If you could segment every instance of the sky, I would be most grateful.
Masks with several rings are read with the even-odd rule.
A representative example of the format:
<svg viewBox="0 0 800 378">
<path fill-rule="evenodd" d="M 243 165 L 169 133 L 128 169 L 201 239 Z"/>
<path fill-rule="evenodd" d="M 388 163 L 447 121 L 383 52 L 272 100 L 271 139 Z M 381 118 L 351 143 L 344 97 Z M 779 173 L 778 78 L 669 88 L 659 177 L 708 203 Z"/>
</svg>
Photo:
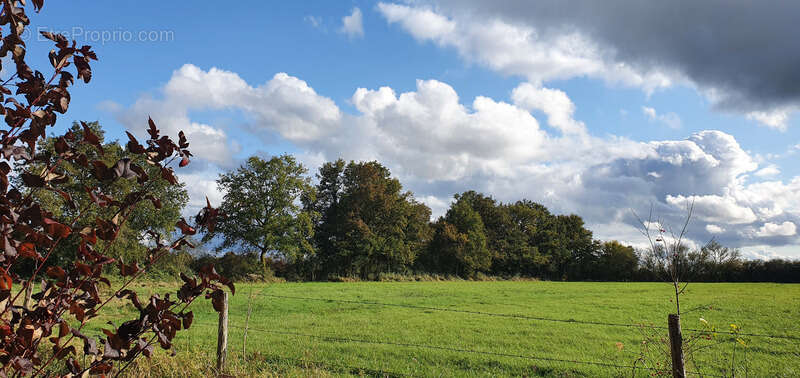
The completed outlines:
<svg viewBox="0 0 800 378">
<path fill-rule="evenodd" d="M 229 2 L 99 2 L 78 0 L 47 3 L 40 15 L 33 15 L 27 55 L 44 68 L 51 46 L 36 35 L 38 30 L 62 33 L 81 44 L 92 44 L 100 59 L 93 66 L 93 82 L 74 86 L 70 110 L 56 126 L 62 129 L 75 120 L 100 121 L 110 138 L 122 138 L 126 129 L 144 138 L 148 115 L 166 132 L 186 131 L 195 160 L 177 172 L 191 194 L 187 215 L 205 204 L 205 196 L 218 205 L 222 197 L 214 182 L 220 172 L 237 167 L 246 157 L 292 153 L 314 173 L 321 163 L 335 159 L 380 161 L 437 216 L 444 214 L 455 193 L 476 189 L 506 203 L 525 198 L 542 203 L 556 213 L 581 215 L 598 240 L 615 239 L 638 246 L 645 244 L 637 217 L 658 219 L 665 228 L 680 228 L 689 204 L 694 204 L 688 237 L 697 246 L 713 239 L 740 249 L 749 258 L 800 257 L 800 70 L 800 25 L 792 18 L 800 12 L 799 2 L 674 1 L 670 2 L 511 0 L 500 3 L 481 0 Z"/>
</svg>

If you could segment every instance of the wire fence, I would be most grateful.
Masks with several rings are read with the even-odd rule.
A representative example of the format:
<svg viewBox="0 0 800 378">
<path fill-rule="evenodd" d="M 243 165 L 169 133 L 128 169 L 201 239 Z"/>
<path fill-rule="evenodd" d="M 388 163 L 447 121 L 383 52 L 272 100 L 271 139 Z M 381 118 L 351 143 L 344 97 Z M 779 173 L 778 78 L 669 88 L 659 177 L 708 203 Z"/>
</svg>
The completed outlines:
<svg viewBox="0 0 800 378">
<path fill-rule="evenodd" d="M 431 311 L 460 313 L 465 314 L 500 317 L 553 322 L 591 325 L 596 326 L 622 327 L 631 328 L 643 328 L 664 330 L 668 330 L 668 327 L 645 323 L 621 323 L 567 319 L 563 319 L 517 314 L 496 313 L 479 311 L 414 305 L 404 304 L 386 303 L 371 301 L 362 301 L 322 298 L 305 297 L 270 294 L 261 294 L 261 296 L 268 297 L 287 299 L 328 302 L 333 303 L 340 303 L 394 307 L 398 307 Z M 713 333 L 740 336 L 757 337 L 800 341 L 800 336 L 767 334 L 723 331 L 713 331 Z M 683 332 L 700 333 L 707 333 L 712 331 L 700 329 L 682 328 Z"/>
<path fill-rule="evenodd" d="M 443 351 L 448 352 L 517 359 L 563 364 L 571 366 L 589 366 L 630 371 L 635 376 L 636 371 L 656 373 L 664 372 L 664 368 L 645 367 L 639 358 L 632 364 L 550 357 L 541 355 L 502 352 L 473 349 L 448 345 L 437 345 L 387 340 L 376 340 L 337 335 L 326 335 L 275 329 L 271 329 L 233 324 L 230 328 L 241 330 L 246 333 L 250 331 L 258 333 L 314 339 L 334 343 L 350 343 Z M 416 310 L 457 313 L 471 315 L 575 324 L 591 326 L 618 327 L 660 330 L 668 330 L 669 327 L 643 323 L 636 324 L 556 318 L 518 314 L 501 313 L 408 304 L 388 303 L 373 301 L 321 298 L 261 293 L 257 296 L 272 298 L 333 303 L 352 304 L 367 306 L 396 307 Z M 333 363 L 309 361 L 304 359 L 302 363 L 313 363 L 350 371 L 370 371 L 382 376 L 407 376 L 408 374 L 368 368 L 361 368 Z M 794 341 L 800 341 L 799 336 L 756 333 L 736 333 L 725 331 L 717 331 L 714 333 L 735 336 L 745 336 Z M 689 375 L 712 377 L 726 377 L 723 375 L 705 372 L 687 371 Z M 685 332 L 703 333 L 708 334 L 710 330 L 684 329 Z M 208 323 L 195 323 L 199 325 L 213 327 L 218 325 Z M 727 371 L 723 368 L 717 371 Z"/>
<path fill-rule="evenodd" d="M 594 361 L 588 361 L 569 359 L 563 359 L 541 356 L 476 350 L 470 349 L 444 346 L 386 341 L 357 339 L 356 338 L 322 335 L 318 335 L 296 332 L 272 330 L 251 327 L 247 327 L 248 331 L 288 336 L 312 338 L 330 342 L 355 343 L 392 346 L 410 348 L 416 348 L 437 350 L 461 353 L 465 353 L 497 357 L 504 357 L 549 362 L 563 363 L 575 365 L 583 365 L 632 370 L 653 371 L 661 371 L 659 369 L 642 366 L 617 364 Z M 713 377 L 724 377 L 726 376 L 707 373 L 702 373 L 687 371 L 687 374 L 692 374 Z M 207 323 L 198 323 L 199 325 L 216 327 L 215 324 Z M 244 330 L 247 328 L 240 326 L 230 326 L 233 328 Z M 395 375 L 406 375 L 402 373 L 386 372 Z"/>
</svg>

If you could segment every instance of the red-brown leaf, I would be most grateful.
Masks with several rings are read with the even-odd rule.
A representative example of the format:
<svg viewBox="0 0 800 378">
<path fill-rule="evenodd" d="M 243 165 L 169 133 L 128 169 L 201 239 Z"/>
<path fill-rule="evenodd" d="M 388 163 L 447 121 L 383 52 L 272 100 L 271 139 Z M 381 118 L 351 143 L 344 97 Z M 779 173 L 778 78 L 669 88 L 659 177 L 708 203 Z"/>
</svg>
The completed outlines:
<svg viewBox="0 0 800 378">
<path fill-rule="evenodd" d="M 2 268 L 0 268 L 0 291 L 9 291 L 12 289 L 12 285 L 13 281 L 10 275 L 8 275 L 6 271 Z"/>
<path fill-rule="evenodd" d="M 84 141 L 94 146 L 99 150 L 101 154 L 105 154 L 101 144 L 98 136 L 93 133 L 90 128 L 85 122 L 81 121 L 82 126 L 84 131 L 83 135 Z"/>
<path fill-rule="evenodd" d="M 194 235 L 197 231 L 192 227 L 188 225 L 184 218 L 181 218 L 176 225 L 181 231 L 183 235 Z"/>
</svg>

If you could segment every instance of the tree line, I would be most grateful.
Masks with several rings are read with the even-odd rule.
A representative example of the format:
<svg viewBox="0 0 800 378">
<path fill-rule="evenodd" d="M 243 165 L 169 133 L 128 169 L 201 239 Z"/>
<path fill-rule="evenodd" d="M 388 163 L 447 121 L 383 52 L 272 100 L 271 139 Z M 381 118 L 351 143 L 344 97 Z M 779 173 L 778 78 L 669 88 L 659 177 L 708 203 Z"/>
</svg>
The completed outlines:
<svg viewBox="0 0 800 378">
<path fill-rule="evenodd" d="M 469 191 L 457 194 L 444 215 L 432 221 L 430 208 L 416 199 L 385 166 L 376 161 L 360 162 L 339 160 L 323 163 L 312 182 L 306 168 L 290 155 L 280 155 L 266 160 L 252 156 L 239 168 L 220 175 L 218 185 L 225 194 L 220 208 L 226 216 L 215 231 L 204 236 L 204 241 L 217 244 L 217 250 L 231 252 L 218 260 L 242 267 L 259 265 L 289 279 L 320 280 L 345 277 L 374 280 L 387 273 L 406 275 L 423 273 L 468 278 L 484 276 L 527 277 L 554 280 L 663 281 L 664 267 L 658 264 L 659 250 L 638 250 L 617 241 L 597 241 L 580 216 L 554 214 L 541 204 L 526 199 L 505 203 L 479 192 Z M 773 260 L 764 262 L 743 260 L 739 251 L 713 241 L 695 251 L 686 251 L 680 264 L 690 279 L 702 281 L 767 281 L 800 282 L 800 261 Z"/>
<path fill-rule="evenodd" d="M 314 176 L 290 154 L 268 158 L 250 157 L 240 167 L 221 174 L 216 182 L 224 196 L 219 208 L 224 215 L 213 231 L 197 237 L 194 252 L 178 252 L 162 259 L 151 271 L 151 276 L 168 277 L 213 263 L 221 273 L 232 278 L 258 278 L 273 274 L 292 280 L 324 280 L 346 278 L 374 280 L 388 273 L 404 275 L 425 274 L 466 278 L 488 277 L 526 277 L 553 280 L 654 281 L 664 280 L 664 268 L 658 264 L 659 251 L 638 250 L 617 241 L 597 241 L 580 216 L 555 214 L 541 204 L 525 199 L 504 203 L 487 194 L 471 191 L 456 194 L 445 214 L 432 221 L 430 208 L 416 199 L 386 167 L 375 161 L 361 162 L 338 160 L 321 164 Z M 784 260 L 757 261 L 743 260 L 738 250 L 712 242 L 695 251 L 686 251 L 681 263 L 691 279 L 701 281 L 761 281 L 800 282 L 800 262 Z M 147 260 L 148 246 L 153 237 L 168 237 L 189 199 L 185 185 L 154 184 L 150 187 L 161 206 L 158 212 L 150 202 L 136 207 L 108 252 L 110 256 L 131 262 Z M 84 188 L 97 185 L 94 178 L 67 164 L 63 165 L 76 202 L 85 204 L 95 200 Z M 99 123 L 87 124 L 105 150 L 102 157 L 90 146 L 79 146 L 83 153 L 113 162 L 127 155 L 118 141 L 106 141 Z M 58 193 L 43 191 L 35 193 L 45 209 L 59 216 L 68 216 L 75 210 L 61 206 Z M 102 188 L 107 194 L 121 199 L 135 190 L 129 181 L 116 181 Z M 62 265 L 74 258 L 75 247 L 64 244 L 47 264 Z M 45 155 L 55 155 L 57 138 L 49 138 L 41 146 Z M 31 261 L 14 267 L 21 276 L 37 268 Z M 70 132 L 83 134 L 82 126 L 75 124 Z M 160 175 L 142 162 L 149 175 Z"/>
</svg>

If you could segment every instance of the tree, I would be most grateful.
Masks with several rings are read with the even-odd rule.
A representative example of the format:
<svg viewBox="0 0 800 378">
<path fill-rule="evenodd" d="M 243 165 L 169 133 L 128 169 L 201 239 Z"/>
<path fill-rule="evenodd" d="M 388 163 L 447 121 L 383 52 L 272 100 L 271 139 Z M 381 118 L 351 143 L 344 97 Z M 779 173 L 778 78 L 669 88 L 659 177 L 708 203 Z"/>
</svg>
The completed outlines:
<svg viewBox="0 0 800 378">
<path fill-rule="evenodd" d="M 147 187 L 155 201 L 143 201 L 132 210 L 127 222 L 121 226 L 114 243 L 109 243 L 108 256 L 125 261 L 140 261 L 146 259 L 147 242 L 153 238 L 147 232 L 154 232 L 163 238 L 168 237 L 181 217 L 181 212 L 189 197 L 183 183 L 172 184 L 166 180 L 151 180 Z M 72 200 L 70 206 L 66 206 L 60 193 L 53 191 L 33 191 L 33 196 L 40 202 L 42 209 L 62 218 L 75 218 L 83 208 L 83 217 L 76 223 L 75 228 L 82 229 L 94 223 L 96 217 L 109 218 L 114 216 L 114 207 L 89 207 L 93 200 L 86 187 L 113 198 L 124 198 L 141 189 L 135 180 L 103 180 L 74 162 L 60 161 L 59 189 L 68 194 Z M 160 177 L 161 173 L 158 167 L 147 163 L 144 157 L 126 150 L 118 141 L 105 142 L 105 134 L 98 122 L 87 122 L 85 127 L 95 136 L 103 151 L 90 144 L 78 144 L 75 148 L 76 152 L 84 155 L 88 161 L 98 160 L 111 167 L 118 161 L 126 159 L 142 169 L 147 177 Z M 16 177 L 11 181 L 20 187 L 23 172 L 40 172 L 44 166 L 55 164 L 59 158 L 56 146 L 60 138 L 51 136 L 38 146 L 40 159 L 15 165 Z M 64 266 L 74 255 L 77 245 L 64 243 L 58 247 L 49 261 L 50 265 Z M 84 138 L 84 124 L 74 122 L 68 131 L 78 138 Z M 26 274 L 32 273 L 32 265 L 24 269 Z M 106 242 L 100 241 L 99 246 L 104 246 Z M 25 266 L 18 266 L 20 272 Z"/>
<path fill-rule="evenodd" d="M 341 159 L 321 166 L 318 176 L 320 181 L 317 187 L 319 194 L 318 201 L 307 206 L 321 214 L 316 241 L 322 267 L 326 274 L 356 275 L 366 278 L 384 272 L 405 272 L 413 263 L 430 238 L 429 218 L 431 209 L 415 200 L 410 192 L 404 192 L 398 179 L 392 178 L 389 170 L 377 162 L 351 162 L 345 166 Z"/>
<path fill-rule="evenodd" d="M 505 256 L 505 265 L 509 266 L 508 273 L 517 273 L 529 276 L 543 276 L 550 261 L 550 256 L 541 252 L 540 247 L 550 236 L 548 231 L 553 217 L 547 208 L 540 204 L 527 200 L 521 200 L 506 206 L 513 225 L 515 242 L 511 253 Z"/>
<path fill-rule="evenodd" d="M 510 235 L 514 241 L 510 250 L 512 254 L 508 256 L 510 262 L 525 269 L 528 275 L 541 276 L 548 276 L 555 279 L 568 279 L 568 272 L 578 279 L 585 278 L 595 261 L 598 245 L 592 240 L 592 232 L 585 228 L 582 218 L 576 215 L 553 215 L 543 205 L 527 200 L 522 200 L 506 207 L 514 229 Z"/>
<path fill-rule="evenodd" d="M 314 225 L 314 242 L 316 253 L 315 257 L 312 261 L 311 273 L 313 278 L 315 272 L 325 269 L 330 269 L 332 265 L 336 264 L 336 257 L 337 253 L 334 243 L 340 218 L 338 214 L 339 208 L 338 204 L 343 190 L 343 174 L 346 164 L 341 158 L 333 162 L 325 162 L 319 169 L 317 174 L 318 184 L 316 185 L 317 195 L 314 201 L 307 201 L 304 205 L 308 213 L 317 214 Z"/>
<path fill-rule="evenodd" d="M 676 315 L 680 317 L 680 297 L 684 292 L 688 284 L 691 266 L 688 264 L 689 250 L 684 240 L 689 229 L 689 225 L 693 215 L 694 201 L 687 202 L 685 219 L 680 229 L 674 229 L 663 224 L 661 220 L 654 219 L 652 205 L 646 221 L 633 212 L 640 225 L 640 233 L 647 239 L 650 246 L 646 256 L 645 262 L 669 280 L 673 287 L 674 293 L 674 302 L 676 309 Z"/>
<path fill-rule="evenodd" d="M 596 260 L 598 244 L 594 242 L 592 232 L 584 227 L 584 221 L 580 216 L 573 214 L 568 215 L 558 215 L 555 220 L 556 236 L 554 246 L 556 247 L 551 251 L 554 256 L 558 273 L 561 279 L 567 279 L 567 270 L 571 268 L 576 274 L 576 279 L 586 278 L 587 273 L 584 271 L 591 271 L 590 267 Z"/>
<path fill-rule="evenodd" d="M 605 280 L 618 281 L 624 281 L 631 280 L 638 265 L 638 258 L 633 247 L 624 245 L 615 240 L 608 242 L 602 243 L 598 260 L 598 268 L 595 277 Z"/>
<path fill-rule="evenodd" d="M 441 272 L 450 273 L 466 277 L 470 277 L 479 272 L 485 272 L 490 269 L 492 261 L 492 255 L 488 247 L 488 240 L 483 222 L 478 212 L 473 209 L 467 198 L 456 196 L 456 200 L 447 211 L 446 215 L 438 220 L 434 226 L 435 232 L 425 259 L 428 264 Z"/>
<path fill-rule="evenodd" d="M 215 230 L 203 236 L 205 241 L 211 240 L 218 235 L 222 238 L 219 249 L 229 249 L 240 248 L 245 252 L 257 252 L 262 265 L 266 265 L 266 257 L 269 253 L 291 261 L 313 254 L 311 239 L 313 235 L 313 213 L 303 209 L 301 201 L 309 202 L 314 200 L 316 191 L 306 175 L 307 169 L 290 155 L 275 156 L 266 161 L 258 157 L 250 157 L 245 164 L 234 171 L 221 174 L 217 181 L 218 187 L 225 194 L 220 209 L 225 214 L 225 218 L 219 222 Z"/>
<path fill-rule="evenodd" d="M 522 241 L 518 234 L 508 210 L 506 206 L 498 202 L 492 197 L 473 191 L 468 191 L 455 196 L 456 201 L 464 201 L 468 203 L 472 209 L 478 213 L 484 226 L 484 230 L 487 238 L 487 246 L 494 265 L 492 272 L 501 273 L 504 269 L 508 269 L 506 262 L 516 249 L 520 247 L 517 243 Z"/>
<path fill-rule="evenodd" d="M 731 273 L 738 268 L 741 263 L 741 253 L 739 249 L 731 248 L 724 246 L 715 240 L 712 240 L 701 248 L 701 252 L 705 252 L 709 257 L 712 266 L 710 268 L 710 278 L 716 281 L 725 281 L 731 279 Z"/>
</svg>

